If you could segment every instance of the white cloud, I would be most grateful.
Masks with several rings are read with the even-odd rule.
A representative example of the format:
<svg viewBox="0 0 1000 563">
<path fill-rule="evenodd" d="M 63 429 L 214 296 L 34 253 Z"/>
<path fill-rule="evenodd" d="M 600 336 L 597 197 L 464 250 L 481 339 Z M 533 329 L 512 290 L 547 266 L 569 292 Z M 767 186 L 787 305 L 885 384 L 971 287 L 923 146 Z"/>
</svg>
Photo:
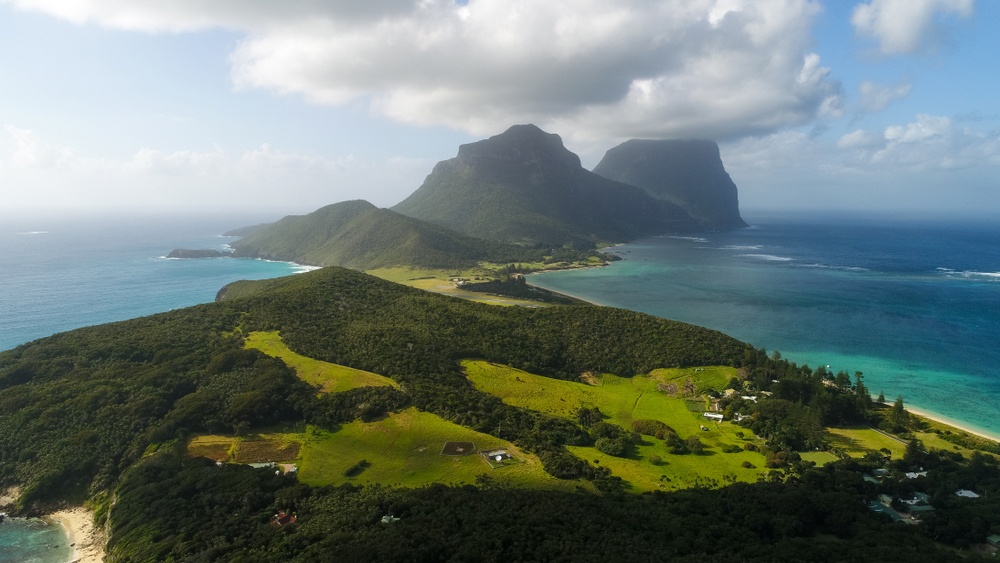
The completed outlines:
<svg viewBox="0 0 1000 563">
<path fill-rule="evenodd" d="M 325 205 L 347 199 L 364 198 L 379 206 L 392 206 L 417 188 L 434 163 L 421 160 L 392 157 L 368 160 L 348 155 L 337 157 L 289 152 L 264 144 L 233 156 L 219 146 L 207 151 L 165 151 L 143 147 L 129 157 L 120 159 L 88 157 L 68 148 L 57 147 L 47 143 L 35 132 L 7 125 L 6 129 L 14 143 L 4 152 L 0 144 L 0 169 L 4 169 L 4 180 L 0 187 L 0 199 L 4 210 L 44 207 L 51 209 L 80 210 L 104 208 L 151 208 L 169 210 L 190 209 L 194 206 L 205 209 L 263 209 L 278 213 L 306 213 Z"/>
<path fill-rule="evenodd" d="M 317 104 L 365 103 L 375 112 L 405 123 L 443 125 L 482 135 L 495 133 L 514 123 L 533 122 L 571 139 L 690 136 L 725 138 L 803 124 L 823 113 L 839 111 L 840 88 L 809 48 L 809 28 L 821 7 L 813 0 L 773 0 L 749 3 L 729 0 L 550 0 L 544 3 L 533 0 L 393 0 L 389 2 L 297 0 L 281 3 L 184 0 L 152 3 L 123 0 L 14 0 L 17 7 L 42 11 L 72 21 L 146 32 L 177 32 L 219 27 L 246 33 L 230 57 L 235 85 L 303 96 Z"/>
<path fill-rule="evenodd" d="M 861 112 L 868 113 L 881 111 L 885 109 L 894 102 L 906 98 L 912 89 L 910 83 L 902 83 L 892 86 L 886 86 L 867 81 L 863 81 L 860 85 L 859 89 L 860 93 L 859 108 Z"/>
<path fill-rule="evenodd" d="M 881 53 L 887 55 L 911 54 L 935 46 L 941 39 L 941 35 L 944 31 L 940 21 L 942 15 L 952 15 L 960 17 L 969 17 L 973 11 L 973 0 L 871 0 L 856 6 L 851 19 L 857 33 L 874 39 L 878 42 Z"/>
<path fill-rule="evenodd" d="M 1000 134 L 967 129 L 944 116 L 918 115 L 913 122 L 887 127 L 880 131 L 853 130 L 833 142 L 794 131 L 785 131 L 721 145 L 723 159 L 730 174 L 739 187 L 741 203 L 752 208 L 860 208 L 883 211 L 903 208 L 975 212 L 1000 206 Z"/>
<path fill-rule="evenodd" d="M 11 161 L 16 166 L 28 168 L 53 168 L 67 165 L 76 158 L 73 151 L 56 147 L 42 141 L 34 131 L 24 129 L 20 129 L 10 125 L 4 127 L 17 144 L 11 155 Z"/>
</svg>

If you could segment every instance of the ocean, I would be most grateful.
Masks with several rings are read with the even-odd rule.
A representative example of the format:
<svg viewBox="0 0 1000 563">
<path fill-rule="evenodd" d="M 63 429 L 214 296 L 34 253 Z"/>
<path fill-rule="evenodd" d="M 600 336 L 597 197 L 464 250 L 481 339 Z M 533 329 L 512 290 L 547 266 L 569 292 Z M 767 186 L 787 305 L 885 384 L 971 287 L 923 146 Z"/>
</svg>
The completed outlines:
<svg viewBox="0 0 1000 563">
<path fill-rule="evenodd" d="M 221 236 L 225 231 L 262 222 L 259 217 L 237 217 L 211 218 L 148 217 L 128 219 L 56 219 L 8 218 L 0 222 L 0 346 L 3 351 L 38 338 L 79 327 L 123 320 L 213 301 L 219 289 L 232 281 L 284 276 L 310 269 L 289 263 L 234 258 L 170 259 L 164 257 L 174 248 L 211 249 L 223 250 L 235 238 Z M 72 553 L 61 526 L 34 519 L 6 519 L 0 526 L 0 562 L 64 563 Z"/>
<path fill-rule="evenodd" d="M 290 263 L 234 258 L 170 259 L 164 257 L 175 248 L 210 249 L 222 250 L 236 238 L 220 236 L 224 232 L 261 221 L 251 218 L 228 217 L 214 218 L 143 217 L 130 219 L 6 219 L 0 226 L 0 351 L 35 339 L 79 327 L 128 319 L 212 301 L 221 287 L 235 280 L 271 278 L 295 273 L 307 269 Z"/>
<path fill-rule="evenodd" d="M 624 259 L 603 268 L 533 274 L 530 283 L 596 302 L 713 328 L 801 364 L 830 366 L 834 371 L 863 372 L 867 387 L 875 393 L 883 392 L 889 402 L 902 395 L 906 404 L 993 435 L 1000 435 L 1000 222 L 947 220 L 923 221 L 823 214 L 762 214 L 746 218 L 751 228 L 696 236 L 648 238 L 611 249 Z"/>
<path fill-rule="evenodd" d="M 6 518 L 0 525 L 0 563 L 66 563 L 72 557 L 72 549 L 62 526 L 38 519 Z"/>
</svg>

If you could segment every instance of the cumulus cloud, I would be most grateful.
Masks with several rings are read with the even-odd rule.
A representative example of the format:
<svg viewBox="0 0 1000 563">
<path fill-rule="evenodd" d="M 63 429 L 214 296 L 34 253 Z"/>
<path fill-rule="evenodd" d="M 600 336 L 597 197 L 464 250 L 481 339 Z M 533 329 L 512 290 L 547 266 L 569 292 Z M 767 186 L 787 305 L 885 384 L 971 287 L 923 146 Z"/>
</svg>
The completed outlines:
<svg viewBox="0 0 1000 563">
<path fill-rule="evenodd" d="M 747 208 L 856 208 L 860 205 L 869 210 L 917 209 L 946 210 L 956 212 L 982 211 L 1000 204 L 1000 133 L 970 130 L 943 116 L 919 115 L 911 122 L 870 131 L 858 128 L 833 141 L 796 131 L 787 131 L 725 143 L 720 146 L 727 170 L 739 187 L 741 204 Z"/>
<path fill-rule="evenodd" d="M 910 83 L 902 83 L 891 86 L 887 86 L 868 81 L 863 81 L 860 85 L 859 89 L 860 93 L 859 110 L 864 113 L 877 112 L 885 109 L 894 102 L 906 98 L 912 89 Z"/>
<path fill-rule="evenodd" d="M 852 15 L 851 21 L 857 34 L 877 40 L 881 54 L 889 55 L 909 54 L 937 46 L 943 39 L 945 31 L 941 20 L 943 16 L 969 17 L 973 11 L 973 0 L 872 0 L 857 6 Z"/>
<path fill-rule="evenodd" d="M 131 2 L 127 0 L 14 0 L 16 6 L 45 12 L 72 21 L 146 32 L 178 32 L 214 28 L 234 29 L 246 34 L 230 56 L 232 79 L 239 88 L 256 88 L 297 95 L 319 104 L 365 103 L 374 112 L 405 123 L 446 126 L 478 134 L 496 133 L 513 123 L 532 122 L 576 139 L 652 136 L 732 137 L 803 124 L 825 113 L 840 111 L 840 87 L 809 47 L 809 29 L 820 7 L 812 0 L 771 0 L 751 3 L 728 0 L 624 0 L 617 2 L 590 0 L 469 0 L 320 1 L 256 2 L 180 0 L 176 2 Z"/>
</svg>

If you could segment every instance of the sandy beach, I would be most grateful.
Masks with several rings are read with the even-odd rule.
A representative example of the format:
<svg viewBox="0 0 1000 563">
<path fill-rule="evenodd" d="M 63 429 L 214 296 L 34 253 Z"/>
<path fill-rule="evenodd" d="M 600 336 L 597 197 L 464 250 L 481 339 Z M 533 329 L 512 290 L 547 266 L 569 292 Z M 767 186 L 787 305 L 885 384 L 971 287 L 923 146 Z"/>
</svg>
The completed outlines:
<svg viewBox="0 0 1000 563">
<path fill-rule="evenodd" d="M 71 509 L 63 510 L 50 514 L 47 518 L 60 524 L 66 530 L 69 541 L 74 550 L 71 561 L 82 563 L 99 563 L 103 561 L 105 540 L 103 531 L 97 529 L 93 523 L 93 513 L 85 508 L 80 507 Z"/>
<path fill-rule="evenodd" d="M 970 428 L 964 423 L 943 416 L 938 414 L 923 410 L 918 407 L 914 407 L 906 405 L 906 410 L 913 414 L 954 428 L 966 433 L 984 438 L 996 442 L 1000 442 L 1000 434 L 992 433 L 982 430 Z"/>
</svg>

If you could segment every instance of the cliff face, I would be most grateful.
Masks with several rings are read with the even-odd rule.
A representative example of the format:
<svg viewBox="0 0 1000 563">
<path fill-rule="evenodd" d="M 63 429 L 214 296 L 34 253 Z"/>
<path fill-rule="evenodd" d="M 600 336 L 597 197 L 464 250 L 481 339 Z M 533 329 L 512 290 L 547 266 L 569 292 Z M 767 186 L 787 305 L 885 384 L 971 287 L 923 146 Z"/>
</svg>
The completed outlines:
<svg viewBox="0 0 1000 563">
<path fill-rule="evenodd" d="M 653 197 L 641 189 L 602 177 L 582 168 L 579 157 L 565 148 L 559 135 L 546 133 L 533 125 L 519 125 L 489 139 L 461 146 L 455 158 L 439 163 L 418 190 L 392 209 L 400 213 L 447 227 L 466 234 L 494 240 L 531 243 L 589 245 L 599 242 L 620 242 L 652 234 L 693 230 L 698 225 L 684 210 L 671 202 Z"/>
<path fill-rule="evenodd" d="M 723 230 L 746 227 L 739 213 L 737 188 L 723 165 L 716 142 L 704 140 L 637 140 L 633 139 L 610 149 L 593 171 L 603 177 L 639 187 L 654 197 L 681 206 L 706 230 Z"/>
</svg>

